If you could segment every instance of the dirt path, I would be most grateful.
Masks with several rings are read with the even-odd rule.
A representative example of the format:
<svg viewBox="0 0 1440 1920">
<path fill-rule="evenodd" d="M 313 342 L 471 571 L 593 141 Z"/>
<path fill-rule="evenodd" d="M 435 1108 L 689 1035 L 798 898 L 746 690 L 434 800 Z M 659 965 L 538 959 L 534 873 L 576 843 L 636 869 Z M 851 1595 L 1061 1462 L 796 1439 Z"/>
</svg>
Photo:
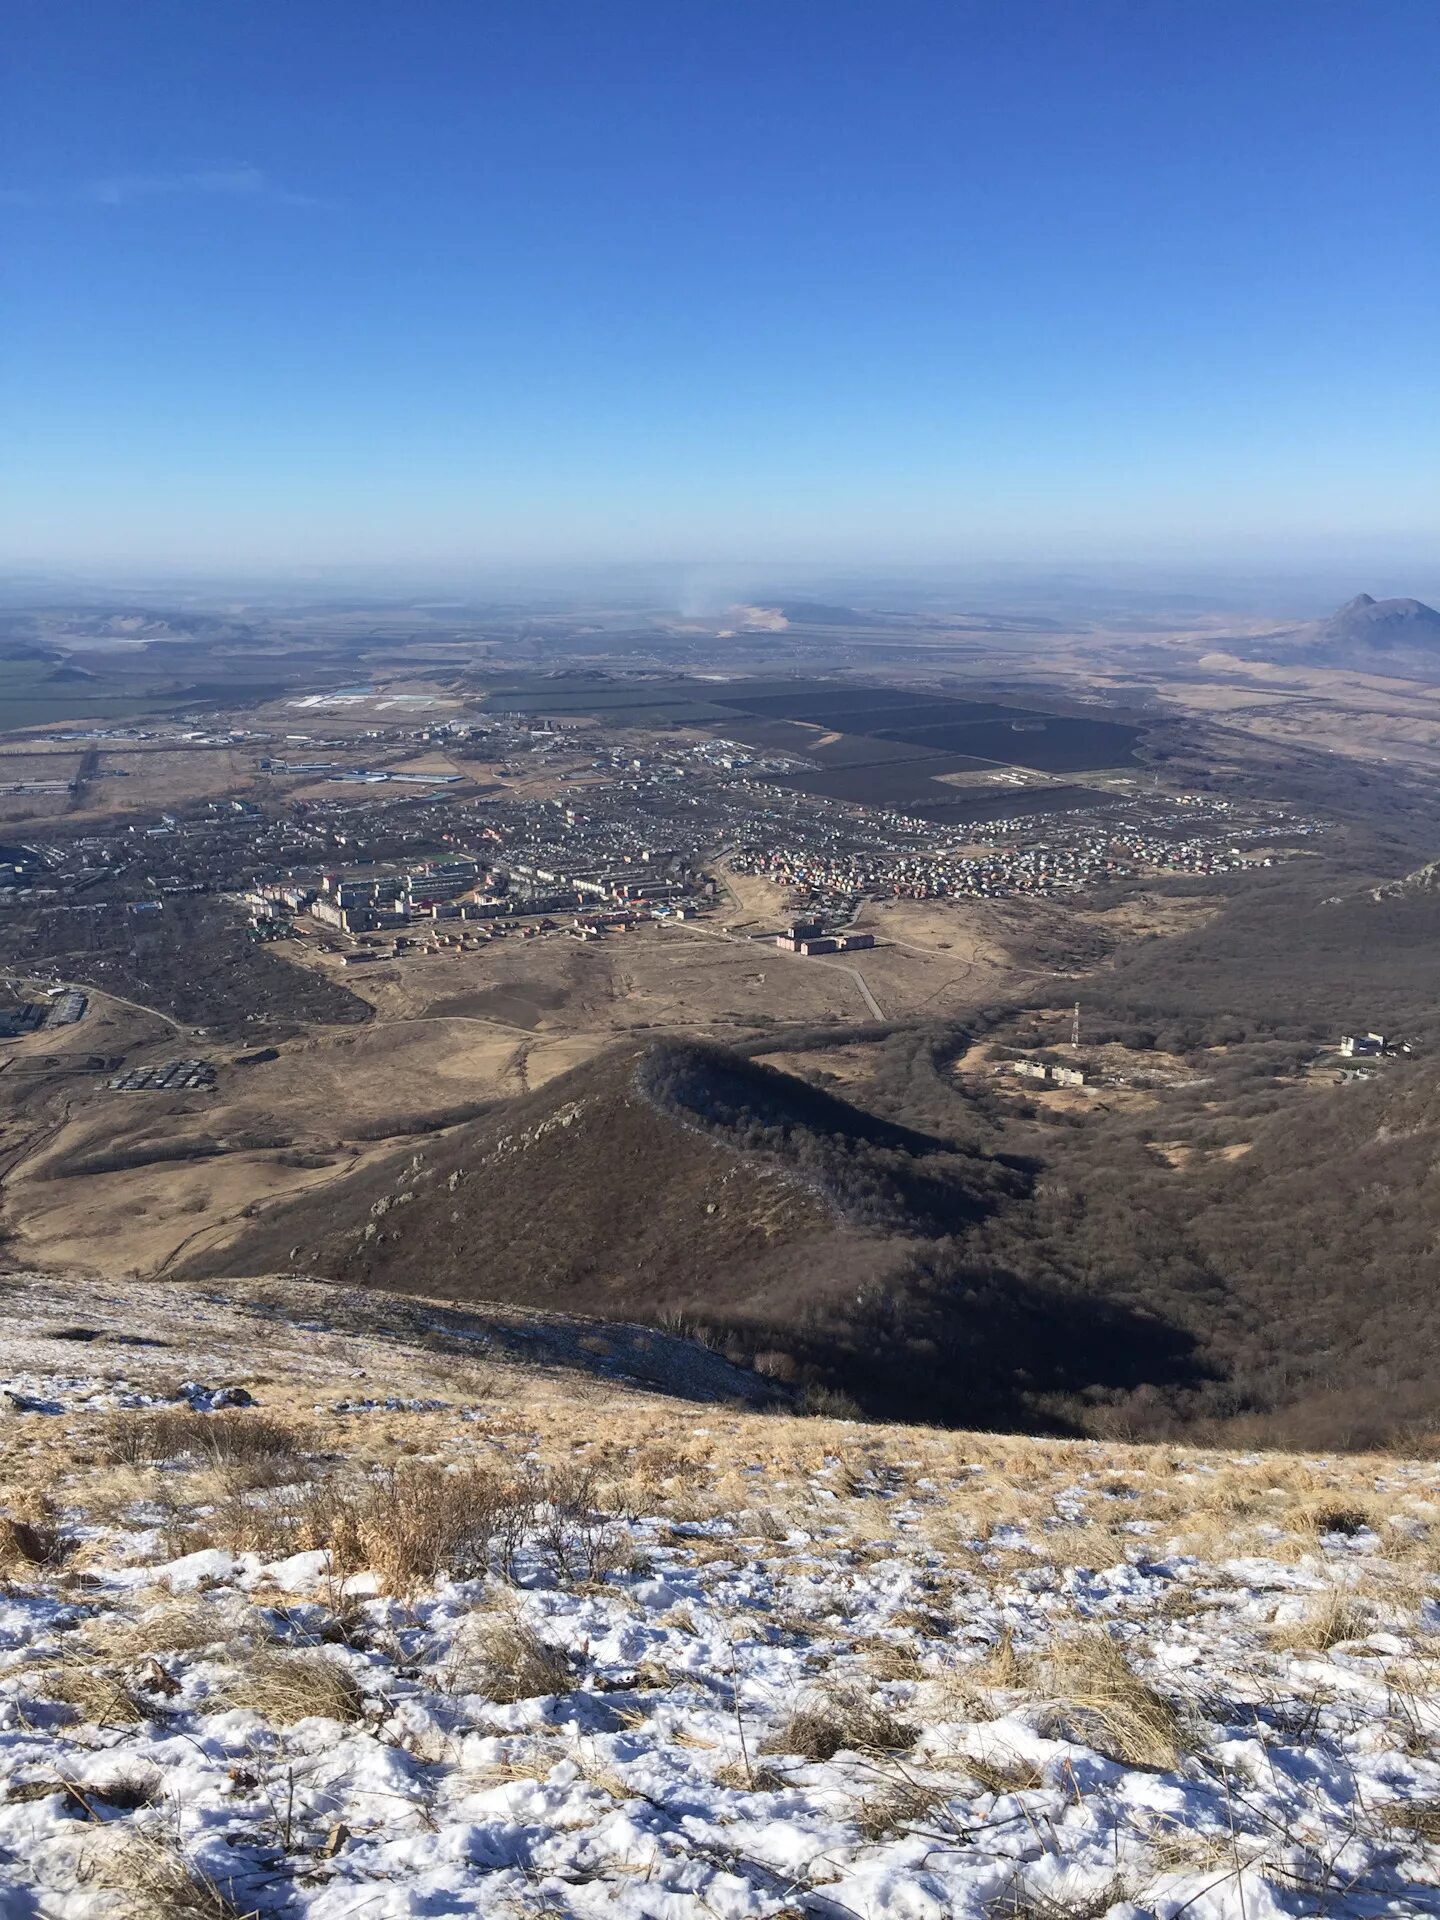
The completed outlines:
<svg viewBox="0 0 1440 1920">
<path fill-rule="evenodd" d="M 772 953 L 787 959 L 847 974 L 855 983 L 872 1018 L 877 1021 L 884 1021 L 885 1016 L 869 986 L 858 969 L 843 962 L 821 958 L 788 953 L 784 948 L 766 947 L 764 951 L 768 960 Z M 754 949 L 758 943 L 734 933 L 686 923 L 681 932 L 720 940 Z"/>
<path fill-rule="evenodd" d="M 89 982 L 78 980 L 61 980 L 57 983 L 61 988 L 81 992 L 93 999 L 107 1000 L 144 1016 L 153 1018 L 164 1023 L 177 1033 L 195 1031 L 183 1022 L 155 1008 L 147 1006 L 119 995 L 107 988 L 98 988 Z"/>
</svg>

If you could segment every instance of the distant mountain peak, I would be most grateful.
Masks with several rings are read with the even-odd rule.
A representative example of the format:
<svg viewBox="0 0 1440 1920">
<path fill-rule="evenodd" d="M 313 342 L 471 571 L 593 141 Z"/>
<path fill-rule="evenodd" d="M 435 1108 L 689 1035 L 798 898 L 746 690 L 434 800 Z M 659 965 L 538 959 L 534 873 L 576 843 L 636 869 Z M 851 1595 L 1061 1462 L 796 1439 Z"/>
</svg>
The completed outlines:
<svg viewBox="0 0 1440 1920">
<path fill-rule="evenodd" d="M 1419 651 L 1426 654 L 1440 652 L 1440 612 L 1415 598 L 1390 598 L 1378 600 L 1362 592 L 1311 631 L 1320 643 L 1374 651 Z"/>
<path fill-rule="evenodd" d="M 1362 591 L 1328 617 L 1275 636 L 1260 649 L 1261 656 L 1283 662 L 1302 663 L 1432 680 L 1440 677 L 1440 611 L 1414 597 L 1377 598 Z"/>
</svg>

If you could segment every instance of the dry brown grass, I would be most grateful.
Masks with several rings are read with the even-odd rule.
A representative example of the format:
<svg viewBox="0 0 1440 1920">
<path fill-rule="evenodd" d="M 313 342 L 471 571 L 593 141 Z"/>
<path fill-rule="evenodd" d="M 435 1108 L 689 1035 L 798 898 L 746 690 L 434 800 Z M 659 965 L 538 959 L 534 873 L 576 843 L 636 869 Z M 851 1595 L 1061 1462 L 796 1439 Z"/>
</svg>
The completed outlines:
<svg viewBox="0 0 1440 1920">
<path fill-rule="evenodd" d="M 865 1649 L 864 1657 L 866 1666 L 875 1679 L 883 1682 L 892 1681 L 914 1682 L 924 1678 L 924 1669 L 913 1647 L 902 1643 L 886 1642 Z"/>
<path fill-rule="evenodd" d="M 415 1462 L 395 1467 L 358 1495 L 330 1491 L 327 1513 L 323 1496 L 313 1507 L 316 1528 L 342 1568 L 372 1568 L 392 1593 L 405 1595 L 433 1585 L 443 1575 L 469 1579 L 487 1570 L 502 1499 L 502 1485 L 494 1474 L 474 1467 L 450 1473 L 435 1464 Z"/>
<path fill-rule="evenodd" d="M 733 1757 L 716 1768 L 713 1777 L 716 1783 L 735 1791 L 760 1792 L 782 1791 L 787 1784 L 783 1774 L 763 1761 L 748 1762 L 740 1757 Z"/>
<path fill-rule="evenodd" d="M 236 1408 L 203 1415 L 185 1408 L 116 1413 L 108 1421 L 100 1450 L 103 1461 L 113 1466 L 148 1467 L 178 1460 L 228 1471 L 232 1485 L 242 1478 L 247 1485 L 279 1484 L 300 1474 L 305 1438 L 296 1427 L 260 1412 Z"/>
<path fill-rule="evenodd" d="M 478 1694 L 499 1705 L 570 1691 L 576 1678 L 570 1655 L 542 1638 L 531 1625 L 517 1614 L 500 1614 L 483 1620 L 458 1637 L 448 1678 L 453 1693 Z"/>
<path fill-rule="evenodd" d="M 311 1652 L 281 1653 L 263 1651 L 250 1654 L 224 1691 L 227 1705 L 252 1711 L 274 1725 L 289 1725 L 313 1717 L 351 1724 L 363 1718 L 364 1706 L 360 1687 L 348 1670 L 323 1654 Z"/>
<path fill-rule="evenodd" d="M 627 1532 L 601 1507 L 597 1476 L 591 1468 L 445 1467 L 432 1461 L 403 1461 L 356 1488 L 322 1482 L 308 1496 L 300 1529 L 307 1545 L 329 1549 L 337 1570 L 373 1569 L 390 1592 L 403 1597 L 431 1587 L 443 1576 L 471 1580 L 493 1570 L 513 1577 L 523 1547 L 537 1552 L 557 1579 L 578 1586 L 598 1581 L 633 1558 Z"/>
<path fill-rule="evenodd" d="M 1122 1878 L 1116 1876 L 1098 1884 L 1088 1883 L 1077 1874 L 1073 1892 L 1035 1889 L 1027 1885 L 1022 1874 L 1018 1873 L 1008 1887 L 986 1907 L 987 1920 L 1096 1920 L 1127 1900 L 1127 1888 Z"/>
<path fill-rule="evenodd" d="M 827 1761 L 840 1751 L 891 1752 L 907 1749 L 915 1740 L 915 1729 L 898 1718 L 885 1704 L 856 1687 L 839 1686 L 817 1690 L 805 1697 L 766 1744 L 766 1751 L 796 1755 L 811 1761 Z"/>
<path fill-rule="evenodd" d="M 76 1661 L 51 1670 L 40 1677 L 39 1684 L 46 1697 L 71 1707 L 80 1719 L 101 1726 L 135 1726 L 151 1716 L 151 1710 L 140 1696 L 116 1674 L 105 1667 Z"/>
<path fill-rule="evenodd" d="M 1370 1508 L 1351 1501 L 1341 1501 L 1331 1497 L 1301 1504 L 1288 1516 L 1293 1527 L 1310 1532 L 1318 1538 L 1328 1535 L 1352 1537 L 1373 1524 Z"/>
<path fill-rule="evenodd" d="M 1063 1702 L 1079 1716 L 1082 1735 L 1089 1744 L 1128 1766 L 1170 1770 L 1178 1765 L 1186 1748 L 1180 1716 L 1172 1705 L 1136 1673 L 1119 1644 L 1101 1629 L 1058 1642 L 1048 1660 L 1050 1685 Z"/>
<path fill-rule="evenodd" d="M 1364 1638 L 1374 1629 L 1372 1612 L 1362 1601 L 1336 1587 L 1315 1601 L 1299 1619 L 1277 1624 L 1271 1631 L 1270 1637 L 1275 1647 L 1294 1652 L 1322 1653 L 1346 1641 Z"/>
<path fill-rule="evenodd" d="M 219 1885 L 188 1859 L 176 1837 L 162 1830 L 131 1829 L 117 1836 L 107 1833 L 103 1850 L 98 1848 L 91 1868 L 98 1883 L 118 1894 L 128 1920 L 255 1920 L 255 1910 L 237 1907 Z"/>
<path fill-rule="evenodd" d="M 979 1783 L 983 1790 L 998 1795 L 1035 1790 L 1045 1785 L 1043 1770 L 1038 1763 L 1007 1748 L 995 1746 L 978 1755 L 965 1754 L 959 1757 L 959 1764 L 965 1772 Z"/>
<path fill-rule="evenodd" d="M 543 1780 L 554 1765 L 554 1754 L 540 1743 L 528 1738 L 506 1744 L 497 1755 L 483 1765 L 466 1771 L 465 1779 L 479 1791 L 519 1781 Z"/>
<path fill-rule="evenodd" d="M 1378 1819 L 1384 1826 L 1409 1832 L 1427 1843 L 1440 1843 L 1440 1799 L 1418 1799 L 1411 1801 L 1391 1804 L 1376 1810 Z"/>
<path fill-rule="evenodd" d="M 982 1659 L 963 1665 L 947 1666 L 934 1680 L 937 1708 L 941 1718 L 962 1719 L 985 1715 L 989 1706 L 988 1696 L 994 1692 L 1013 1692 L 1026 1684 L 1030 1668 L 1017 1652 L 1011 1635 L 1007 1629 Z"/>
<path fill-rule="evenodd" d="M 1210 1832 L 1187 1828 L 1175 1818 L 1163 1816 L 1144 1835 L 1154 1873 L 1208 1872 L 1228 1865 L 1233 1871 L 1240 1863 L 1236 1834 L 1227 1832 Z"/>
<path fill-rule="evenodd" d="M 1114 1521 L 1105 1521 L 1056 1527 L 1036 1536 L 1035 1543 L 1040 1560 L 1058 1568 L 1099 1568 L 1113 1566 L 1123 1555 L 1118 1528 Z"/>
<path fill-rule="evenodd" d="M 195 1650 L 223 1642 L 232 1646 L 244 1633 L 235 1616 L 200 1598 L 181 1600 L 158 1588 L 153 1591 L 153 1602 L 142 1612 L 128 1616 L 111 1613 L 87 1621 L 83 1637 L 107 1655 L 126 1661 L 165 1653 Z"/>
<path fill-rule="evenodd" d="M 875 1790 L 863 1796 L 856 1805 L 854 1819 L 865 1839 L 876 1842 L 895 1837 L 932 1822 L 949 1797 L 944 1788 L 917 1780 L 904 1773 L 885 1779 Z"/>
<path fill-rule="evenodd" d="M 102 1783 L 50 1776 L 22 1781 L 11 1779 L 6 1786 L 7 1799 L 12 1803 L 28 1804 L 59 1794 L 65 1802 L 65 1811 L 96 1822 L 102 1819 L 106 1811 L 131 1812 L 154 1805 L 162 1792 L 159 1773 L 136 1771 L 113 1775 Z"/>
<path fill-rule="evenodd" d="M 60 1564 L 71 1550 L 72 1543 L 56 1528 L 18 1517 L 0 1516 L 0 1577 L 25 1569 L 29 1570 L 51 1568 Z"/>
</svg>

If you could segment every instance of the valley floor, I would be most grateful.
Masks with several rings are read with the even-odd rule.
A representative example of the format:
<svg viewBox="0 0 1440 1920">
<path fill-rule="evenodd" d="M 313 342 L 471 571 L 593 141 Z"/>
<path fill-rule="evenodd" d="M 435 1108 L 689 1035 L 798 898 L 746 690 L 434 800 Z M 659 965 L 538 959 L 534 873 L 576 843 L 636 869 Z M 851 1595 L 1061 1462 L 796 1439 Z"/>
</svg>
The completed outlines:
<svg viewBox="0 0 1440 1920">
<path fill-rule="evenodd" d="M 7 1330 L 0 1466 L 0 1915 L 63 1920 L 129 1916 L 495 1916 L 875 1920 L 1141 1920 L 1433 1914 L 1440 1906 L 1440 1468 L 1396 1458 L 1220 1454 L 858 1424 L 662 1395 L 655 1382 L 714 1397 L 733 1385 L 712 1355 L 685 1371 L 630 1332 L 385 1306 L 305 1283 L 90 1287 L 18 1276 L 0 1281 Z"/>
</svg>

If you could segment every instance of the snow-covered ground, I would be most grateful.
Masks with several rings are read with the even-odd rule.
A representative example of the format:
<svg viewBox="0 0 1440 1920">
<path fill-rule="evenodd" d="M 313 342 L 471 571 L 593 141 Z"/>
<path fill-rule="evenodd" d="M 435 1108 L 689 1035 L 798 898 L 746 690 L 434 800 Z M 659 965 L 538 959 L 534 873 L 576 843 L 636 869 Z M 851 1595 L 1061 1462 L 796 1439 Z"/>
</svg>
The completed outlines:
<svg viewBox="0 0 1440 1920">
<path fill-rule="evenodd" d="M 1223 1455 L 856 1425 L 670 1402 L 607 1380 L 460 1361 L 423 1343 L 338 1330 L 317 1287 L 289 1319 L 257 1318 L 254 1292 L 115 1290 L 105 1310 L 75 1294 L 73 1317 L 156 1345 L 65 1339 L 52 1286 L 7 1290 L 13 1410 L 0 1417 L 6 1552 L 0 1563 L 0 1915 L 85 1920 L 111 1915 L 296 1915 L 318 1920 L 487 1915 L 944 1920 L 944 1916 L 1190 1920 L 1440 1913 L 1440 1471 L 1420 1461 Z M 209 1411 L 230 1387 L 255 1403 Z M 415 1572 L 430 1544 L 448 1565 Z"/>
</svg>

